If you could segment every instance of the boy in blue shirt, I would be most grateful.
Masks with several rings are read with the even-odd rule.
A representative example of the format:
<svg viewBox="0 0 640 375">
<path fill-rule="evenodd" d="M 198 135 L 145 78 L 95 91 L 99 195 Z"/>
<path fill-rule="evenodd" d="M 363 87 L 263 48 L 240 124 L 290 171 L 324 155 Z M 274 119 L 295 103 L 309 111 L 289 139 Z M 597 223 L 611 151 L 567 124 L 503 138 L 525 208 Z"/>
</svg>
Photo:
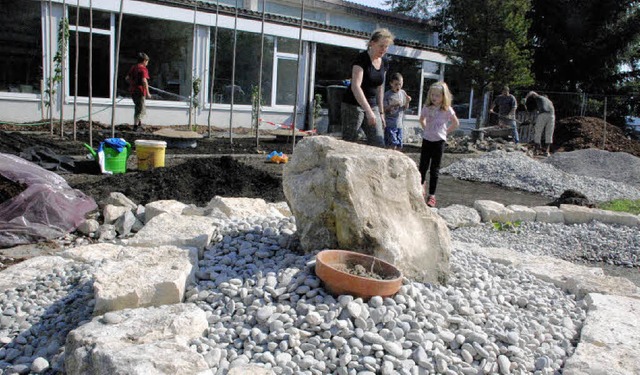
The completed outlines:
<svg viewBox="0 0 640 375">
<path fill-rule="evenodd" d="M 399 73 L 395 73 L 391 75 L 390 82 L 391 89 L 385 92 L 384 97 L 384 109 L 386 126 L 384 132 L 386 146 L 393 149 L 401 149 L 403 145 L 403 121 L 405 108 L 408 108 L 411 97 L 402 89 L 403 83 L 403 76 Z"/>
</svg>

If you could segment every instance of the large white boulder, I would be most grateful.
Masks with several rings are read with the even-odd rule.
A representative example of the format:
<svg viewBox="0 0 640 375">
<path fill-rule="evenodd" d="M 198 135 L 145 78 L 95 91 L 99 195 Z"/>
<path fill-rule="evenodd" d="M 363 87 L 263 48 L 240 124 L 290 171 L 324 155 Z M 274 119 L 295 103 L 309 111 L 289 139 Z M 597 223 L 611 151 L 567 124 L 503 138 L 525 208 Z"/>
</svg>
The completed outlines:
<svg viewBox="0 0 640 375">
<path fill-rule="evenodd" d="M 75 329 L 68 334 L 65 349 L 65 370 L 68 375 L 83 374 L 107 375 L 116 374 L 144 375 L 159 374 L 200 374 L 209 369 L 203 356 L 189 348 L 189 340 L 201 337 L 208 328 L 205 312 L 192 304 L 176 304 L 156 308 L 132 309 L 109 313 L 95 318 L 90 322 Z"/>
<path fill-rule="evenodd" d="M 291 159 L 284 169 L 283 184 L 285 196 L 295 218 L 302 248 L 306 251 L 322 249 L 341 249 L 357 251 L 375 256 L 395 264 L 407 277 L 422 281 L 445 282 L 449 273 L 450 237 L 446 223 L 426 206 L 420 184 L 420 176 L 414 161 L 402 153 L 338 140 L 327 136 L 317 136 L 304 138 L 296 147 Z"/>
</svg>

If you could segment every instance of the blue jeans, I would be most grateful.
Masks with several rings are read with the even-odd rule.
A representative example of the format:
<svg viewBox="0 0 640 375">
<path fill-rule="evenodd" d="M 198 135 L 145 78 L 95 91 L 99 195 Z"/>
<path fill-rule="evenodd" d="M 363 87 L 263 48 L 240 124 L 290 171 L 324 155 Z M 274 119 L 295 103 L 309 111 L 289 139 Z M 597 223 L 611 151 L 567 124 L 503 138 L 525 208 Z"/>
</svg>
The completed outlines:
<svg viewBox="0 0 640 375">
<path fill-rule="evenodd" d="M 519 143 L 519 137 L 517 123 L 515 119 L 506 119 L 502 118 L 498 121 L 506 126 L 511 127 L 513 131 L 513 138 L 515 143 Z"/>
</svg>

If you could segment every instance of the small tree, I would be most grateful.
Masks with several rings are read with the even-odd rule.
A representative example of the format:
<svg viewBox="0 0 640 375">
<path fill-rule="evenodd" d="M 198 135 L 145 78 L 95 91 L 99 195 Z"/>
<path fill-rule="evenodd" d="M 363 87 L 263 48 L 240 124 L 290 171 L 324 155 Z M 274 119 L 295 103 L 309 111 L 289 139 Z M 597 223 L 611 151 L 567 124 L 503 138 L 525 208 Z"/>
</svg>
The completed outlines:
<svg viewBox="0 0 640 375">
<path fill-rule="evenodd" d="M 259 122 L 260 124 L 259 114 L 261 107 L 260 94 L 258 86 L 252 86 L 251 92 L 252 114 L 252 127 L 255 131 L 256 136 L 259 130 Z"/>
<path fill-rule="evenodd" d="M 314 97 L 313 106 L 313 115 L 312 130 L 316 130 L 317 126 L 317 122 L 321 115 L 322 105 L 322 98 L 321 94 L 317 93 L 316 93 Z"/>
<path fill-rule="evenodd" d="M 197 124 L 196 116 L 197 114 L 197 109 L 199 106 L 199 101 L 198 96 L 200 92 L 201 88 L 201 78 L 194 76 L 192 79 L 192 94 L 190 98 L 189 121 L 189 128 L 191 128 L 195 131 Z M 191 126 L 193 117 L 193 127 Z"/>
</svg>

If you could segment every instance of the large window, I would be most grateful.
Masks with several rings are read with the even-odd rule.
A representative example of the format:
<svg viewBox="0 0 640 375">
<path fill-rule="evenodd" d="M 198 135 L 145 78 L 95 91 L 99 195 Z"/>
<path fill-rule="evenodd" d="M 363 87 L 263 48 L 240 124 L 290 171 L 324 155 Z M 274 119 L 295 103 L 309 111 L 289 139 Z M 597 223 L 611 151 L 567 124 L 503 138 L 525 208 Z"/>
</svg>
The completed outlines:
<svg viewBox="0 0 640 375">
<path fill-rule="evenodd" d="M 0 92 L 40 93 L 40 81 L 43 77 L 43 69 L 41 15 L 41 3 L 35 1 L 13 0 L 0 0 Z"/>
<path fill-rule="evenodd" d="M 128 95 L 128 85 L 124 79 L 132 65 L 136 64 L 136 56 L 138 52 L 144 52 L 150 57 L 149 68 L 151 92 L 153 100 L 187 101 L 191 93 L 192 82 L 193 28 L 191 24 L 158 19 L 145 18 L 131 15 L 125 15 L 122 24 L 122 34 L 118 72 L 118 95 Z"/>
<path fill-rule="evenodd" d="M 216 61 L 213 103 L 230 104 L 232 91 L 234 104 L 251 104 L 251 95 L 253 90 L 257 90 L 260 67 L 260 50 L 262 39 L 260 34 L 238 31 L 237 35 L 235 59 L 235 79 L 233 75 L 233 58 L 234 54 L 233 47 L 234 30 L 218 28 L 217 39 L 217 53 L 214 48 L 215 31 L 212 27 L 211 32 L 210 63 L 212 68 L 214 53 L 216 52 Z M 270 105 L 271 99 L 274 40 L 273 36 L 265 36 L 264 45 L 262 84 L 262 100 L 263 106 Z"/>
<path fill-rule="evenodd" d="M 322 96 L 323 108 L 329 108 L 330 101 L 340 103 L 346 87 L 343 83 L 351 77 L 351 63 L 355 58 L 358 52 L 357 50 L 325 44 L 317 44 L 316 49 L 316 60 L 315 83 L 314 92 Z M 344 89 L 339 88 L 344 86 Z"/>
<path fill-rule="evenodd" d="M 111 52 L 111 14 L 94 10 L 91 15 L 93 23 L 93 35 L 91 43 L 92 55 L 92 68 L 89 70 L 90 18 L 90 13 L 88 9 L 80 8 L 79 24 L 76 30 L 77 7 L 69 7 L 69 14 L 68 14 L 70 29 L 68 59 L 69 83 L 70 87 L 69 96 L 75 96 L 76 79 L 75 75 L 76 39 L 76 32 L 78 39 L 78 62 L 77 95 L 83 97 L 89 97 L 89 73 L 92 77 L 92 97 L 109 98 L 111 84 L 110 80 Z"/>
</svg>

